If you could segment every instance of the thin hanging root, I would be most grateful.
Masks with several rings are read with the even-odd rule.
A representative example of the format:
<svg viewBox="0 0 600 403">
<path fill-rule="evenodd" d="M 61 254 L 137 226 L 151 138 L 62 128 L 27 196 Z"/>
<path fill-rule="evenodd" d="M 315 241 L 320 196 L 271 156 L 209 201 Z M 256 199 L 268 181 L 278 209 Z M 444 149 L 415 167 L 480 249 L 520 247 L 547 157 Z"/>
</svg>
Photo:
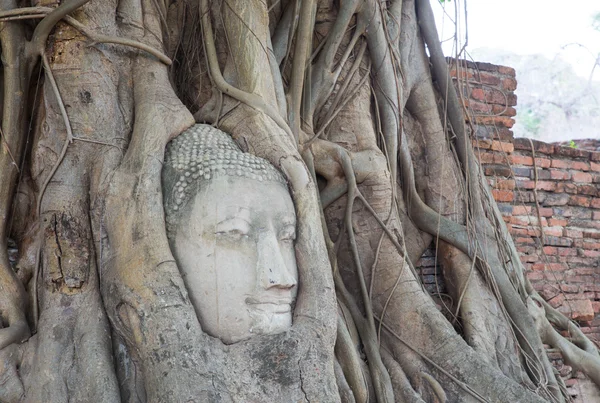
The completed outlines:
<svg viewBox="0 0 600 403">
<path fill-rule="evenodd" d="M 421 352 L 400 336 L 390 327 L 378 318 L 375 318 L 382 323 L 384 328 L 394 337 L 413 351 L 418 355 L 424 360 L 434 367 L 453 381 L 463 390 L 473 397 L 477 400 L 483 403 L 489 403 L 487 399 L 474 390 L 468 385 L 461 381 L 457 378 L 449 373 L 436 363 L 432 360 L 423 354 Z"/>
<path fill-rule="evenodd" d="M 434 377 L 429 374 L 425 372 L 422 372 L 421 375 L 428 383 L 434 392 L 434 393 L 437 397 L 439 401 L 443 403 L 447 401 L 447 397 L 445 392 L 442 387 L 439 383 Z"/>
<path fill-rule="evenodd" d="M 63 20 L 85 35 L 95 43 L 109 43 L 116 44 L 139 49 L 152 55 L 167 65 L 172 65 L 171 59 L 161 52 L 152 47 L 137 41 L 125 38 L 116 37 L 99 34 L 93 32 L 71 16 L 65 15 Z M 29 7 L 23 8 L 15 9 L 0 13 L 0 21 L 4 21 L 19 18 L 42 18 L 50 14 L 55 9 L 47 7 Z"/>
<path fill-rule="evenodd" d="M 370 76 L 370 62 L 368 67 L 367 72 L 360 82 L 346 98 L 342 103 L 324 123 L 316 134 L 303 144 L 304 149 L 306 149 L 316 140 L 323 134 L 325 130 L 338 114 L 344 108 L 346 104 L 352 100 L 354 96 Z"/>
<path fill-rule="evenodd" d="M 235 87 L 228 83 L 224 78 L 219 67 L 210 14 L 210 9 L 208 0 L 201 0 L 200 5 L 200 14 L 202 21 L 204 46 L 209 67 L 211 78 L 214 84 L 221 92 L 232 97 L 258 111 L 263 113 L 270 118 L 284 131 L 289 135 L 294 145 L 295 143 L 294 136 L 290 128 L 281 115 L 271 105 L 267 104 L 263 98 L 255 94 L 246 92 Z"/>
<path fill-rule="evenodd" d="M 347 202 L 345 213 L 345 224 L 348 232 L 349 240 L 355 264 L 367 317 L 367 320 L 372 331 L 375 332 L 375 325 L 373 315 L 373 311 L 371 302 L 365 281 L 355 236 L 352 220 L 352 211 L 354 203 L 358 190 L 355 177 L 350 158 L 345 150 L 340 150 L 339 155 L 341 164 L 348 183 Z"/>
<path fill-rule="evenodd" d="M 342 319 L 340 315 L 338 315 L 337 335 L 336 339 L 335 350 L 336 356 L 340 365 L 346 380 L 353 392 L 356 403 L 364 403 L 368 402 L 368 386 L 361 368 L 360 362 L 360 358 L 349 332 L 347 325 Z"/>
<path fill-rule="evenodd" d="M 56 8 L 52 9 L 45 18 L 41 20 L 34 30 L 31 41 L 27 43 L 27 49 L 26 53 L 30 62 L 29 70 L 33 69 L 33 61 L 45 52 L 46 43 L 51 31 L 57 23 L 70 13 L 71 13 L 91 0 L 73 0 L 69 1 L 65 1 Z"/>
<path fill-rule="evenodd" d="M 539 332 L 543 342 L 559 350 L 566 363 L 570 365 L 576 370 L 582 371 L 586 375 L 600 388 L 600 357 L 596 354 L 590 353 L 580 348 L 563 337 L 554 329 L 546 317 L 544 300 L 539 295 L 535 295 L 528 298 L 527 304 L 529 311 L 535 319 L 536 326 Z"/>
<path fill-rule="evenodd" d="M 301 112 L 302 98 L 304 87 L 304 80 L 306 76 L 306 61 L 310 53 L 310 49 L 312 46 L 312 33 L 314 28 L 316 13 L 316 4 L 315 0 L 303 0 L 301 4 L 299 23 L 296 41 L 294 59 L 289 90 L 290 96 L 289 120 L 292 132 L 295 140 L 295 144 L 298 144 L 301 122 Z"/>
<path fill-rule="evenodd" d="M 65 21 L 84 34 L 95 43 L 110 43 L 139 49 L 155 57 L 166 65 L 170 66 L 172 63 L 171 59 L 163 53 L 152 47 L 143 43 L 130 39 L 110 36 L 94 33 L 78 21 L 69 16 L 65 16 Z"/>
<path fill-rule="evenodd" d="M 546 317 L 549 321 L 560 329 L 568 332 L 571 337 L 571 341 L 580 348 L 589 353 L 598 357 L 600 357 L 600 355 L 596 346 L 581 330 L 576 324 L 560 312 L 555 309 L 548 303 L 539 296 L 539 300 L 542 304 L 544 308 Z"/>
<path fill-rule="evenodd" d="M 394 401 L 393 389 L 390 377 L 382 361 L 375 333 L 370 327 L 368 323 L 361 313 L 355 300 L 346 288 L 340 275 L 339 271 L 335 271 L 333 275 L 337 293 L 339 298 L 346 306 L 350 312 L 359 332 L 368 362 L 375 392 L 378 402 L 390 403 Z"/>
<path fill-rule="evenodd" d="M 73 140 L 73 136 L 70 122 L 64 104 L 47 58 L 44 51 L 42 55 L 43 66 L 56 98 L 65 126 L 67 136 L 57 160 L 42 185 L 36 201 L 36 209 L 39 222 L 39 236 L 42 237 L 44 232 L 42 229 L 42 220 L 41 209 L 43 197 L 48 185 L 65 157 L 69 145 Z M 37 322 L 39 318 L 39 312 L 37 286 L 38 284 L 39 270 L 41 262 L 41 252 L 43 241 L 39 238 L 36 256 L 35 265 L 33 276 L 33 316 L 35 328 L 37 328 Z"/>
</svg>

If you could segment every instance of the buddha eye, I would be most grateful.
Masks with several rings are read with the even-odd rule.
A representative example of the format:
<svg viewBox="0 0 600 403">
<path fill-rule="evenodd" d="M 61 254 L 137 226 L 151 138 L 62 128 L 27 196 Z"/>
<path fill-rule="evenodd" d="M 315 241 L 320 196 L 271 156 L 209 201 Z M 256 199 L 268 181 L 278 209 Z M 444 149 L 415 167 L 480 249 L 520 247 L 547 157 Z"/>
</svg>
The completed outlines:
<svg viewBox="0 0 600 403">
<path fill-rule="evenodd" d="M 293 226 L 289 226 L 285 228 L 280 232 L 279 240 L 285 242 L 293 242 L 296 238 L 296 234 L 295 227 Z"/>
<path fill-rule="evenodd" d="M 225 237 L 231 240 L 240 240 L 248 238 L 250 231 L 250 225 L 244 220 L 234 218 L 218 223 L 214 234 L 220 237 Z"/>
</svg>

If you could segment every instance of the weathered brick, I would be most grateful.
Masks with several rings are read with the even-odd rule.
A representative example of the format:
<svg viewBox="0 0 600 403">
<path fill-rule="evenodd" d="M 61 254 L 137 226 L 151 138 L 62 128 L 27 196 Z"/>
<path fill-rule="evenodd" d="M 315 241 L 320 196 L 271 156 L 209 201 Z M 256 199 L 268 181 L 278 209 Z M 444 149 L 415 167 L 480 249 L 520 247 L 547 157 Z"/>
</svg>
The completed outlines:
<svg viewBox="0 0 600 403">
<path fill-rule="evenodd" d="M 570 238 L 583 238 L 583 234 L 582 230 L 573 229 L 569 228 L 565 228 L 564 231 L 564 236 Z"/>
<path fill-rule="evenodd" d="M 513 206 L 512 214 L 515 215 L 525 215 L 529 214 L 532 210 L 532 208 L 533 207 L 529 206 L 515 205 L 517 206 Z"/>
<path fill-rule="evenodd" d="M 505 127 L 510 128 L 515 124 L 515 120 L 510 117 L 506 116 L 489 116 L 482 115 L 478 116 L 474 116 L 474 121 L 476 124 L 504 126 Z"/>
<path fill-rule="evenodd" d="M 595 258 L 600 258 L 600 250 L 595 250 L 579 249 L 578 251 L 580 256 L 584 257 Z"/>
<path fill-rule="evenodd" d="M 588 162 L 582 161 L 572 161 L 570 165 L 570 168 L 576 170 L 585 171 L 589 171 L 590 169 L 590 165 Z"/>
<path fill-rule="evenodd" d="M 562 305 L 558 310 L 569 317 L 574 320 L 581 321 L 589 321 L 593 320 L 594 316 L 594 310 L 591 301 L 586 299 L 578 300 L 571 301 Z"/>
<path fill-rule="evenodd" d="M 577 185 L 577 190 L 578 194 L 582 194 L 591 196 L 595 196 L 599 194 L 599 190 L 597 186 L 591 185 L 579 185 L 578 187 Z"/>
<path fill-rule="evenodd" d="M 517 81 L 513 78 L 507 78 L 502 80 L 502 87 L 504 90 L 511 91 L 515 91 L 517 87 Z"/>
<path fill-rule="evenodd" d="M 560 146 L 555 148 L 555 154 L 572 158 L 579 158 L 587 160 L 591 159 L 590 158 L 591 152 L 584 150 L 568 147 Z"/>
<path fill-rule="evenodd" d="M 499 202 L 509 202 L 514 200 L 514 196 L 513 191 L 507 190 L 505 190 L 493 189 L 492 192 L 494 199 Z"/>
<path fill-rule="evenodd" d="M 497 66 L 497 69 L 499 73 L 513 77 L 515 77 L 516 73 L 514 68 L 505 66 Z"/>
<path fill-rule="evenodd" d="M 533 166 L 533 158 L 531 157 L 519 155 L 511 155 L 509 158 L 512 164 Z"/>
<path fill-rule="evenodd" d="M 567 225 L 568 221 L 564 219 L 561 219 L 551 218 L 548 220 L 549 226 L 563 226 L 563 227 Z"/>
<path fill-rule="evenodd" d="M 511 170 L 509 166 L 505 165 L 493 164 L 495 165 L 485 165 L 484 170 L 485 175 L 488 176 L 496 176 L 509 177 L 511 174 Z"/>
<path fill-rule="evenodd" d="M 515 180 L 513 179 L 498 179 L 495 184 L 495 188 L 503 190 L 513 190 L 515 187 Z"/>
<path fill-rule="evenodd" d="M 570 196 L 568 204 L 570 205 L 586 207 L 589 207 L 591 202 L 591 198 L 589 197 L 573 195 L 574 196 Z"/>
<path fill-rule="evenodd" d="M 600 172 L 600 165 L 599 163 L 591 162 L 590 165 L 591 170 L 593 171 Z"/>
<path fill-rule="evenodd" d="M 516 116 L 517 112 L 515 108 L 513 107 L 508 106 L 504 105 L 498 105 L 492 104 L 491 107 L 491 113 L 497 115 L 513 117 Z"/>
<path fill-rule="evenodd" d="M 567 171 L 556 169 L 552 169 L 549 171 L 550 175 L 550 179 L 559 180 L 567 180 L 571 179 L 571 174 Z"/>
<path fill-rule="evenodd" d="M 534 264 L 532 267 L 533 270 L 539 270 L 558 271 L 562 271 L 567 269 L 567 266 L 561 263 L 537 263 L 539 264 Z"/>
<path fill-rule="evenodd" d="M 582 183 L 592 183 L 592 175 L 589 173 L 585 172 L 571 171 L 572 180 L 575 182 Z"/>
<path fill-rule="evenodd" d="M 523 177 L 531 177 L 532 169 L 533 168 L 521 167 L 514 167 L 513 165 L 512 170 L 514 176 Z"/>
<path fill-rule="evenodd" d="M 573 256 L 577 256 L 577 252 L 578 253 L 576 248 L 558 248 L 558 255 L 561 256 L 569 256 L 569 257 Z"/>
<path fill-rule="evenodd" d="M 569 202 L 570 196 L 567 194 L 562 193 L 559 193 L 555 194 L 547 194 L 544 200 L 543 205 L 548 206 L 561 206 L 565 205 Z"/>
<path fill-rule="evenodd" d="M 547 235 L 554 236 L 558 236 L 556 237 L 563 235 L 563 227 L 545 227 L 544 230 L 544 234 Z"/>
<path fill-rule="evenodd" d="M 600 209 L 600 198 L 593 198 L 591 202 L 591 207 Z"/>
<path fill-rule="evenodd" d="M 600 239 L 600 231 L 596 231 L 591 230 L 587 231 L 583 231 L 583 236 L 584 238 L 595 239 Z"/>
<path fill-rule="evenodd" d="M 578 190 L 577 185 L 567 181 L 563 182 L 557 182 L 555 192 L 560 193 L 578 194 Z"/>
<path fill-rule="evenodd" d="M 558 159 L 552 159 L 551 163 L 551 167 L 554 168 L 563 168 L 567 169 L 570 168 L 570 161 L 566 160 Z"/>
<path fill-rule="evenodd" d="M 545 245 L 556 246 L 571 246 L 573 243 L 573 239 L 569 238 L 552 236 L 545 236 Z"/>
</svg>

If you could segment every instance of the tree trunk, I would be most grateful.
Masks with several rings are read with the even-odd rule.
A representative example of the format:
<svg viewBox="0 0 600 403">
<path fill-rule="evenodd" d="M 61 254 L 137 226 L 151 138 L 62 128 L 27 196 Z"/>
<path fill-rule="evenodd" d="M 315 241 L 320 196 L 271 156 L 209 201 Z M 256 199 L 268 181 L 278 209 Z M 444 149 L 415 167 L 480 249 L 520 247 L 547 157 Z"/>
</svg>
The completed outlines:
<svg viewBox="0 0 600 403">
<path fill-rule="evenodd" d="M 585 357 L 580 369 L 597 381 L 600 365 L 597 350 L 579 333 L 577 346 L 563 339 L 547 321 L 569 329 L 568 320 L 542 303 L 525 278 L 520 261 L 472 151 L 469 132 L 438 41 L 428 0 L 364 1 L 303 0 L 263 1 L 66 0 L 56 7 L 6 0 L 0 2 L 0 41 L 3 59 L 2 131 L 0 141 L 0 402 L 171 402 L 175 401 L 224 402 L 321 401 L 325 402 L 562 401 L 566 400 L 541 343 L 551 343 L 573 361 Z M 297 215 L 294 246 L 299 281 L 291 326 L 287 331 L 257 335 L 230 345 L 204 331 L 191 288 L 167 238 L 161 176 L 167 143 L 197 123 L 213 126 L 229 134 L 242 151 L 264 159 L 285 176 Z M 454 304 L 445 308 L 455 316 L 447 318 L 421 284 L 413 264 L 434 239 Z M 8 238 L 15 239 L 20 255 L 15 265 L 8 261 Z"/>
</svg>

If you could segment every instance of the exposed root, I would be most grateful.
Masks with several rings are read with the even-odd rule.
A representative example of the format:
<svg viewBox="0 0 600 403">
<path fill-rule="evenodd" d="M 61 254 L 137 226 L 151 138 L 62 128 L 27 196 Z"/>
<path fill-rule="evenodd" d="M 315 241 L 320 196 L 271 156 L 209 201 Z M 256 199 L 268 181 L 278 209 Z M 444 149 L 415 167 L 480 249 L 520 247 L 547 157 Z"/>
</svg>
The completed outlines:
<svg viewBox="0 0 600 403">
<path fill-rule="evenodd" d="M 600 388 L 600 356 L 582 349 L 566 339 L 557 332 L 552 326 L 546 317 L 545 302 L 540 296 L 533 296 L 528 299 L 528 308 L 535 320 L 536 325 L 543 342 L 559 350 L 561 353 L 565 362 L 576 370 L 583 372 L 586 375 Z"/>
</svg>

